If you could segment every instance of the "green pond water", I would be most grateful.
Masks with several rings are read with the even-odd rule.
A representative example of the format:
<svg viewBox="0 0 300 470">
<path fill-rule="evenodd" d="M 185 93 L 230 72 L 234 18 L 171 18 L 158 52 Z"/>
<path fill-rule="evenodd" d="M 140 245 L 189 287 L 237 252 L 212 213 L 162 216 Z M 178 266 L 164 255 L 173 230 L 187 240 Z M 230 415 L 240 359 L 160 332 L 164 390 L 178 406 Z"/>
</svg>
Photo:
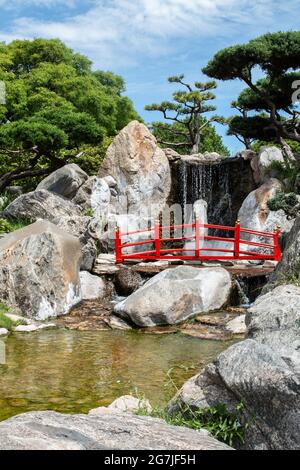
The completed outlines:
<svg viewBox="0 0 300 470">
<path fill-rule="evenodd" d="M 164 405 L 184 382 L 231 343 L 206 340 L 201 340 L 180 334 L 151 335 L 138 332 L 105 331 L 85 332 L 60 329 L 20 334 L 13 334 L 4 340 L 6 352 L 6 363 L 0 366 L 0 420 L 25 411 L 52 409 L 57 411 L 74 413 L 79 412 L 86 412 L 95 407 L 107 405 L 119 396 L 130 393 L 136 393 L 146 396 L 153 405 Z"/>
</svg>

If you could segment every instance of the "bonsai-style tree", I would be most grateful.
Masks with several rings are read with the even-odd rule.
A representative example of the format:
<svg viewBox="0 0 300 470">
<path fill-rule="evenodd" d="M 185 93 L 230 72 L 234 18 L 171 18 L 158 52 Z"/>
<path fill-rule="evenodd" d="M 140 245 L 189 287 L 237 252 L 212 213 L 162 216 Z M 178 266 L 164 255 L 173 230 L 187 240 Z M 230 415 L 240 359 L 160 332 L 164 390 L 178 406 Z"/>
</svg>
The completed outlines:
<svg viewBox="0 0 300 470">
<path fill-rule="evenodd" d="M 293 101 L 294 90 L 293 86 L 295 82 L 300 79 L 300 31 L 288 32 L 269 33 L 253 40 L 246 44 L 233 46 L 219 51 L 203 70 L 205 74 L 216 79 L 223 80 L 241 79 L 248 87 L 239 95 L 236 103 L 239 108 L 248 112 L 230 120 L 229 133 L 251 139 L 277 142 L 283 146 L 287 154 L 291 155 L 286 139 L 293 141 L 300 142 L 300 127 L 299 112 Z M 258 80 L 254 79 L 259 71 L 264 76 Z"/>
<path fill-rule="evenodd" d="M 237 110 L 240 114 L 240 116 L 234 116 L 227 119 L 228 128 L 227 135 L 234 136 L 244 145 L 246 149 L 251 149 L 252 143 L 256 140 L 250 137 L 249 137 L 247 133 L 242 130 L 236 123 L 237 119 L 240 123 L 240 121 L 245 122 L 249 116 L 249 110 L 237 101 L 232 101 L 231 106 L 232 108 Z"/>
<path fill-rule="evenodd" d="M 151 111 L 160 111 L 166 121 L 171 121 L 173 125 L 167 123 L 155 122 L 152 124 L 155 130 L 165 131 L 163 132 L 158 132 L 158 141 L 165 146 L 176 149 L 181 148 L 188 148 L 191 154 L 199 153 L 203 133 L 205 129 L 210 123 L 215 122 L 224 123 L 224 119 L 220 116 L 214 115 L 208 118 L 204 118 L 204 114 L 215 111 L 216 107 L 207 103 L 216 98 L 212 92 L 216 87 L 216 81 L 210 81 L 206 83 L 196 82 L 192 86 L 184 81 L 184 75 L 168 77 L 168 82 L 180 84 L 184 88 L 173 93 L 173 101 L 165 101 L 160 104 L 154 104 L 146 106 L 145 109 Z M 159 138 L 163 135 L 172 137 L 168 141 Z"/>
</svg>

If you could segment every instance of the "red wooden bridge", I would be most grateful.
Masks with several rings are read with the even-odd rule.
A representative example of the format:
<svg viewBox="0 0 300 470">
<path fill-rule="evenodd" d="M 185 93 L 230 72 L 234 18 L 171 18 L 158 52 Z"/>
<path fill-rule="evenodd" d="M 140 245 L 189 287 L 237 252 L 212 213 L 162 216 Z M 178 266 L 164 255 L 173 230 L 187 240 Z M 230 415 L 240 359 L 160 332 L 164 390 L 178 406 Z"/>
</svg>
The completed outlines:
<svg viewBox="0 0 300 470">
<path fill-rule="evenodd" d="M 280 261 L 281 257 L 281 251 L 279 243 L 280 228 L 278 225 L 273 233 L 253 230 L 246 228 L 242 228 L 238 220 L 234 226 L 224 226 L 212 224 L 202 224 L 197 217 L 194 222 L 189 224 L 162 226 L 157 220 L 154 227 L 130 232 L 121 233 L 119 227 L 116 227 L 115 236 L 115 243 L 116 263 L 121 263 L 125 261 L 134 259 L 155 261 L 160 259 L 167 260 L 177 259 L 186 260 L 270 260 Z M 232 233 L 230 238 L 212 235 L 208 235 L 210 229 L 218 232 L 222 231 Z M 146 240 L 141 240 L 122 243 L 122 239 L 126 237 L 135 236 L 142 237 L 144 233 Z M 193 241 L 194 247 L 187 247 L 181 248 L 169 246 L 175 243 L 186 242 Z M 200 246 L 206 241 L 216 241 L 220 243 L 224 243 L 224 247 L 218 247 Z M 127 248 L 135 249 L 146 245 L 150 245 L 151 250 L 128 252 Z M 188 230 L 191 234 L 177 237 L 173 236 L 176 229 L 184 233 Z M 242 236 L 255 236 L 259 241 L 247 240 Z M 262 252 L 258 251 L 249 251 L 253 248 L 262 248 Z M 164 238 L 162 233 L 168 230 L 169 236 Z M 232 245 L 228 249 L 228 244 Z"/>
</svg>

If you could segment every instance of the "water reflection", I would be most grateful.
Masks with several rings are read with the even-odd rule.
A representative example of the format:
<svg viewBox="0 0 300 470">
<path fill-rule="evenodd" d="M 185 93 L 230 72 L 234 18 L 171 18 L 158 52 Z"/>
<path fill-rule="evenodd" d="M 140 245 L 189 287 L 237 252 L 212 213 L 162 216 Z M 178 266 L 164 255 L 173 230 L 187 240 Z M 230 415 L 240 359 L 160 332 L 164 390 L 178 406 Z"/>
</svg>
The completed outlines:
<svg viewBox="0 0 300 470">
<path fill-rule="evenodd" d="M 139 332 L 103 331 L 85 332 L 62 330 L 53 330 L 27 334 L 13 334 L 6 339 L 6 365 L 0 365 L 0 420 L 21 412 L 32 410 L 53 409 L 66 412 L 86 412 L 95 407 L 109 404 L 115 398 L 135 390 L 149 398 L 152 404 L 164 404 L 175 394 L 174 383 L 178 388 L 188 378 L 196 373 L 199 367 L 215 358 L 217 354 L 227 347 L 229 343 L 201 340 L 178 334 L 166 335 L 146 335 Z M 170 376 L 167 372 L 172 369 Z"/>
</svg>

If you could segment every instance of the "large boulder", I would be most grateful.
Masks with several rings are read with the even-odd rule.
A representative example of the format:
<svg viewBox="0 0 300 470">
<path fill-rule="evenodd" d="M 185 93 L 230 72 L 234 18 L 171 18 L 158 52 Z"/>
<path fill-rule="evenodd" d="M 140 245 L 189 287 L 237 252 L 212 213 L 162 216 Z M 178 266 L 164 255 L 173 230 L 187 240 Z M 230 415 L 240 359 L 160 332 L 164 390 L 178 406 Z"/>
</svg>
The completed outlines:
<svg viewBox="0 0 300 470">
<path fill-rule="evenodd" d="M 16 416 L 0 423 L 0 450 L 7 450 L 133 450 L 215 450 L 230 450 L 231 448 L 215 439 L 205 430 L 194 430 L 183 427 L 169 425 L 161 419 L 127 414 L 124 420 L 124 412 L 103 408 L 102 413 L 86 415 L 82 414 L 75 415 L 57 413 L 52 411 L 30 412 Z"/>
<path fill-rule="evenodd" d="M 263 146 L 265 147 L 261 147 L 257 157 L 257 161 L 258 171 L 260 176 L 260 180 L 262 181 L 269 177 L 276 176 L 278 172 L 276 168 L 272 168 L 272 164 L 275 162 L 280 164 L 284 164 L 285 160 L 281 149 L 274 147 Z"/>
<path fill-rule="evenodd" d="M 280 262 L 277 266 L 274 272 L 272 273 L 266 286 L 264 287 L 263 292 L 266 292 L 272 289 L 277 285 L 286 283 L 287 284 L 291 282 L 299 282 L 300 278 L 300 216 L 298 216 L 291 230 L 286 239 L 286 245 Z"/>
<path fill-rule="evenodd" d="M 248 150 L 243 152 L 243 158 L 249 159 L 253 173 L 254 179 L 257 184 L 262 184 L 270 178 L 279 176 L 280 168 L 275 166 L 274 163 L 275 162 L 280 165 L 284 164 L 285 160 L 282 151 L 276 147 L 262 146 L 259 151 L 257 155 L 252 151 Z"/>
<path fill-rule="evenodd" d="M 116 213 L 123 214 L 132 213 L 147 217 L 150 213 L 155 219 L 165 205 L 170 191 L 171 182 L 169 162 L 163 150 L 158 147 L 155 137 L 151 134 L 145 125 L 133 120 L 117 136 L 109 147 L 105 158 L 100 169 L 99 176 L 101 177 L 112 176 L 117 183 L 116 190 L 117 196 L 112 198 L 112 205 L 114 206 Z"/>
<path fill-rule="evenodd" d="M 7 235 L 0 240 L 0 298 L 13 307 L 18 307 L 24 315 L 39 320 L 44 320 L 50 317 L 54 317 L 68 313 L 71 307 L 81 300 L 79 276 L 79 262 L 81 254 L 80 245 L 78 240 L 51 223 L 47 221 L 38 221 L 33 224 Z"/>
<path fill-rule="evenodd" d="M 52 222 L 57 225 L 60 229 L 65 231 L 78 238 L 81 245 L 82 254 L 80 268 L 83 271 L 91 271 L 98 253 L 98 243 L 103 233 L 102 224 L 100 220 L 88 216 L 84 216 L 68 216 L 55 218 Z"/>
<path fill-rule="evenodd" d="M 245 436 L 245 442 L 242 447 L 250 449 L 300 449 L 300 337 L 299 333 L 300 305 L 300 287 L 287 285 L 278 287 L 268 294 L 258 297 L 247 315 L 248 335 L 246 340 L 232 346 L 219 355 L 215 361 L 207 366 L 202 372 L 186 382 L 169 406 L 170 413 L 182 406 L 189 406 L 196 410 L 223 403 L 229 411 L 235 413 L 244 424 L 248 424 Z"/>
<path fill-rule="evenodd" d="M 280 209 L 276 211 L 270 211 L 264 225 L 264 231 L 271 232 L 275 230 L 273 229 L 279 226 L 282 234 L 288 234 L 291 230 L 294 224 L 296 218 L 292 218 L 287 215 L 283 209 Z"/>
<path fill-rule="evenodd" d="M 105 179 L 94 176 L 89 178 L 88 178 L 78 191 L 76 195 L 73 199 L 74 203 L 80 206 L 85 213 L 90 210 L 94 216 L 105 223 L 105 219 L 109 210 L 109 207 L 111 195 L 110 188 L 108 184 Z"/>
<path fill-rule="evenodd" d="M 248 327 L 248 337 L 267 345 L 279 354 L 284 361 L 288 364 L 291 369 L 300 375 L 300 335 L 299 331 L 300 319 L 300 287 L 292 285 L 281 285 L 264 295 L 260 296 L 249 310 L 246 319 Z"/>
<path fill-rule="evenodd" d="M 44 189 L 41 189 L 21 195 L 7 206 L 3 213 L 5 217 L 15 220 L 23 219 L 28 220 L 35 221 L 38 219 L 45 219 L 51 221 L 56 217 L 75 216 L 81 215 L 81 209 L 69 200 Z"/>
<path fill-rule="evenodd" d="M 66 198 L 71 199 L 75 196 L 78 190 L 84 183 L 88 179 L 88 175 L 76 164 L 72 163 L 64 166 L 55 171 L 41 181 L 37 187 L 37 190 L 46 190 L 57 194 Z"/>
<path fill-rule="evenodd" d="M 153 277 L 126 299 L 115 306 L 115 313 L 141 327 L 178 323 L 197 313 L 206 312 L 220 308 L 225 304 L 229 296 L 231 287 L 231 278 L 228 272 L 222 268 L 213 269 L 209 268 L 200 269 L 189 266 L 180 266 L 173 269 L 167 269 Z"/>
<path fill-rule="evenodd" d="M 238 214 L 238 217 L 243 228 L 248 228 L 254 230 L 263 231 L 268 217 L 270 213 L 270 209 L 268 207 L 268 201 L 274 197 L 276 193 L 281 190 L 281 183 L 275 179 L 271 179 L 265 183 L 255 190 L 250 193 L 243 202 Z"/>
</svg>

